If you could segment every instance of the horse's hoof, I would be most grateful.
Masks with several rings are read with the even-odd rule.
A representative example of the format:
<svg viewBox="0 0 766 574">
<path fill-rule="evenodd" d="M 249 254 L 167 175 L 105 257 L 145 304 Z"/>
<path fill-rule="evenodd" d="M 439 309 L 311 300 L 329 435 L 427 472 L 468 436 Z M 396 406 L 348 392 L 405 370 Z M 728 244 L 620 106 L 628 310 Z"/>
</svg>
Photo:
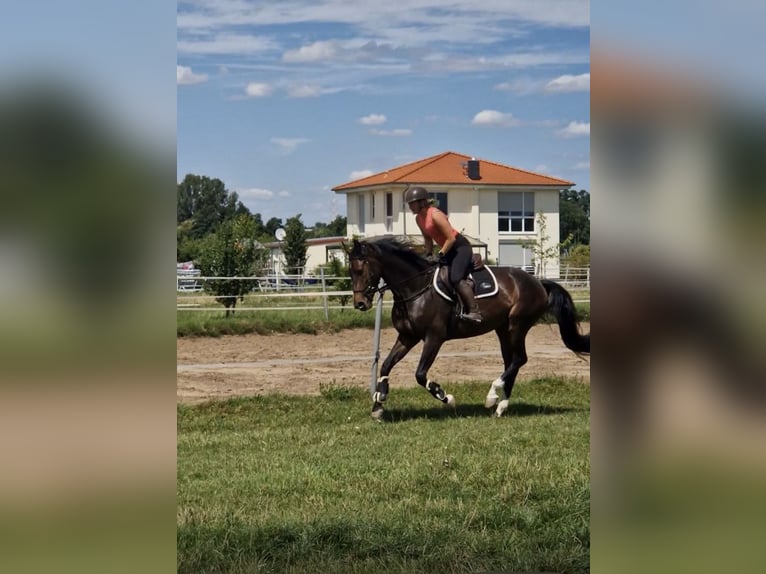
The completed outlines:
<svg viewBox="0 0 766 574">
<path fill-rule="evenodd" d="M 492 396 L 488 395 L 485 400 L 485 408 L 490 409 L 494 407 L 497 403 L 499 399 L 498 395 Z"/>
<path fill-rule="evenodd" d="M 508 399 L 504 400 L 499 403 L 495 412 L 495 416 L 499 418 L 500 417 L 502 416 L 507 409 L 509 405 Z"/>
<path fill-rule="evenodd" d="M 372 410 L 370 415 L 372 419 L 378 422 L 382 422 L 383 417 L 385 412 L 383 407 L 376 405 Z"/>
<path fill-rule="evenodd" d="M 448 406 L 455 408 L 456 402 L 453 395 L 449 394 L 445 396 L 446 400 L 445 405 Z"/>
</svg>

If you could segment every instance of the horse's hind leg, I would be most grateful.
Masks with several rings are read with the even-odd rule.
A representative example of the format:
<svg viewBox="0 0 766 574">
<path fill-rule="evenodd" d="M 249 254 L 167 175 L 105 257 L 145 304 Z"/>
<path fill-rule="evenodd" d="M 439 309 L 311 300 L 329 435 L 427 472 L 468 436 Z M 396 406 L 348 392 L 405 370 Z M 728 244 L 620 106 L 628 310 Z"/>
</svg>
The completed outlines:
<svg viewBox="0 0 766 574">
<path fill-rule="evenodd" d="M 412 348 L 417 343 L 417 339 L 409 339 L 403 338 L 400 334 L 382 365 L 380 375 L 377 381 L 376 388 L 373 398 L 373 403 L 371 415 L 374 419 L 379 420 L 382 418 L 384 411 L 384 406 L 389 390 L 389 385 L 388 381 L 390 372 L 393 368 Z"/>
</svg>

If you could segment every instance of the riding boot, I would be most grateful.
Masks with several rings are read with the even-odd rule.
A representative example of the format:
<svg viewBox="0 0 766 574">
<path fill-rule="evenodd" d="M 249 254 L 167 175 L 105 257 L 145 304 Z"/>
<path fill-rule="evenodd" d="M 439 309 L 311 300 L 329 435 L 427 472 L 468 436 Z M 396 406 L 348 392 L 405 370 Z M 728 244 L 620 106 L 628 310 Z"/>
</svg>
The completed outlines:
<svg viewBox="0 0 766 574">
<path fill-rule="evenodd" d="M 482 321 L 482 317 L 478 305 L 475 300 L 471 283 L 466 280 L 461 280 L 455 287 L 463 303 L 464 311 L 462 318 L 478 323 Z"/>
</svg>

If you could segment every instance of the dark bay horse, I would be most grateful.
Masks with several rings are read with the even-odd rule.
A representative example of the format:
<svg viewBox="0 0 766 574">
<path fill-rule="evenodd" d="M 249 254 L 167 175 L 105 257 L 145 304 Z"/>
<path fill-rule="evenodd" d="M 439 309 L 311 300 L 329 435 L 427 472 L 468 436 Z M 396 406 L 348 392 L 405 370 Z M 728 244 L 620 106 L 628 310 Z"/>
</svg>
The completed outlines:
<svg viewBox="0 0 766 574">
<path fill-rule="evenodd" d="M 398 333 L 398 338 L 382 365 L 373 399 L 372 416 L 378 420 L 382 417 L 389 388 L 389 375 L 394 366 L 421 340 L 424 344 L 415 376 L 418 383 L 445 405 L 454 405 L 454 398 L 446 393 L 436 382 L 429 380 L 427 374 L 444 342 L 448 340 L 478 336 L 494 330 L 499 339 L 505 370 L 491 385 L 484 404 L 488 409 L 497 405 L 495 416 L 501 416 L 508 407 L 511 393 L 518 371 L 527 361 L 525 338 L 531 327 L 548 311 L 556 317 L 564 345 L 579 355 L 590 353 L 590 334 L 584 335 L 580 333 L 574 305 L 570 294 L 561 286 L 551 280 L 539 280 L 520 269 L 509 267 L 490 267 L 499 287 L 494 296 L 477 299 L 483 319 L 481 324 L 459 319 L 452 303 L 441 296 L 432 284 L 436 264 L 430 262 L 411 245 L 389 238 L 375 240 L 353 240 L 351 247 L 344 245 L 349 261 L 355 308 L 364 311 L 371 309 L 373 296 L 383 289 L 393 293 L 392 322 Z M 500 389 L 505 398 L 498 403 Z M 386 286 L 378 288 L 381 278 Z"/>
</svg>

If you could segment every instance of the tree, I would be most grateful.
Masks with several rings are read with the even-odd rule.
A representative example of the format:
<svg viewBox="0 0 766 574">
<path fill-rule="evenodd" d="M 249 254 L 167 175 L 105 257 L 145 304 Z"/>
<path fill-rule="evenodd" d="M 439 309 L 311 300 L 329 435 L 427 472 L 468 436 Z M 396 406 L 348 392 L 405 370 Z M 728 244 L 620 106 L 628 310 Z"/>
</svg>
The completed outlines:
<svg viewBox="0 0 766 574">
<path fill-rule="evenodd" d="M 202 240 L 201 252 L 197 262 L 203 276 L 228 277 L 252 277 L 256 267 L 260 267 L 267 256 L 267 252 L 254 238 L 254 219 L 248 215 L 241 215 L 235 219 L 226 221 L 220 225 L 217 231 Z M 216 300 L 224 305 L 227 317 L 234 312 L 237 299 L 243 300 L 245 294 L 250 293 L 257 283 L 255 280 L 229 279 L 204 281 L 204 288 L 206 292 L 216 295 Z"/>
<path fill-rule="evenodd" d="M 572 242 L 572 235 L 567 236 L 564 241 L 554 245 L 548 245 L 550 237 L 547 233 L 547 223 L 545 214 L 540 210 L 536 215 L 536 224 L 538 231 L 536 239 L 531 241 L 524 241 L 520 244 L 525 248 L 530 249 L 533 253 L 535 264 L 535 274 L 539 277 L 544 277 L 546 270 L 549 261 L 558 258 L 562 250 L 567 248 Z"/>
<path fill-rule="evenodd" d="M 590 197 L 588 192 L 584 190 L 577 191 L 571 190 L 562 190 L 560 193 L 560 237 L 567 237 L 572 234 L 573 244 L 578 244 L 589 245 L 590 239 Z"/>
<path fill-rule="evenodd" d="M 318 238 L 323 237 L 332 237 L 341 236 L 345 237 L 347 228 L 347 218 L 342 216 L 336 216 L 334 220 L 328 224 L 321 222 L 316 222 L 313 228 L 312 237 Z"/>
<path fill-rule="evenodd" d="M 236 192 L 229 192 L 220 179 L 197 175 L 187 174 L 182 182 L 177 185 L 177 224 L 181 224 L 187 221 L 191 221 L 188 236 L 194 239 L 199 239 L 215 231 L 222 223 L 240 215 L 250 215 L 249 209 L 240 202 Z"/>
<path fill-rule="evenodd" d="M 284 229 L 286 233 L 282 248 L 285 259 L 286 267 L 287 274 L 298 274 L 302 272 L 306 264 L 307 245 L 306 244 L 307 235 L 305 227 L 300 219 L 302 214 L 296 216 L 288 219 Z"/>
<path fill-rule="evenodd" d="M 331 257 L 329 263 L 330 274 L 338 279 L 335 280 L 335 288 L 339 291 L 345 292 L 352 290 L 352 284 L 349 272 L 348 266 L 337 257 Z M 350 295 L 345 294 L 336 296 L 342 307 L 341 312 L 345 311 L 345 307 L 351 299 Z"/>
<path fill-rule="evenodd" d="M 266 222 L 265 227 L 265 231 L 267 236 L 271 238 L 270 240 L 274 240 L 275 233 L 277 229 L 283 226 L 281 218 L 272 217 Z"/>
</svg>

